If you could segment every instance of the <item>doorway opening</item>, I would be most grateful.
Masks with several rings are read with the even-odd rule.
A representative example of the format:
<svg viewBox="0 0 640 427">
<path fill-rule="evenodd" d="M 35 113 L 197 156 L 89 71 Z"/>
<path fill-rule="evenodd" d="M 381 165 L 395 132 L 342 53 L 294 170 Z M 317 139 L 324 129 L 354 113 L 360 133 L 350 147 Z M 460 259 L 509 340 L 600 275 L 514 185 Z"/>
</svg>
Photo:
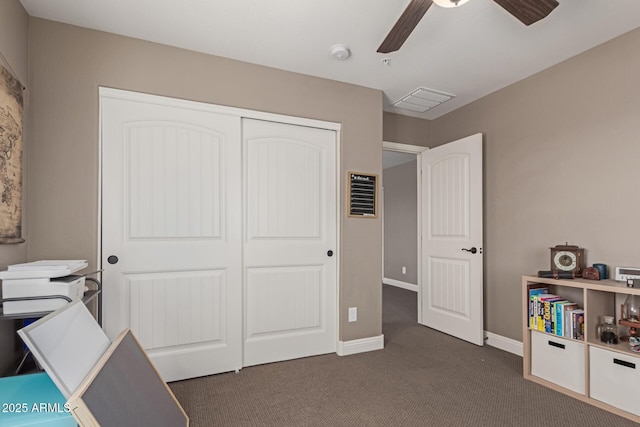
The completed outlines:
<svg viewBox="0 0 640 427">
<path fill-rule="evenodd" d="M 390 287 L 401 288 L 414 294 L 407 294 L 401 301 L 414 306 L 405 308 L 416 314 L 414 321 L 419 323 L 420 317 L 420 226 L 419 216 L 420 204 L 420 172 L 419 163 L 420 153 L 428 148 L 408 145 L 383 142 L 383 184 L 382 188 L 383 238 L 383 299 L 393 291 Z M 396 309 L 402 310 L 403 306 Z"/>
<path fill-rule="evenodd" d="M 479 345 L 483 345 L 483 299 L 482 202 L 483 198 L 482 183 L 482 134 L 475 134 L 439 146 L 427 151 L 423 148 L 417 154 L 420 172 L 417 181 L 418 231 L 415 237 L 419 261 L 417 266 L 418 302 L 418 323 Z M 413 153 L 410 146 L 383 143 L 383 149 Z M 391 224 L 383 210 L 385 226 Z M 388 171 L 383 181 L 389 183 Z M 385 271 L 384 277 L 389 276 L 389 271 Z"/>
</svg>

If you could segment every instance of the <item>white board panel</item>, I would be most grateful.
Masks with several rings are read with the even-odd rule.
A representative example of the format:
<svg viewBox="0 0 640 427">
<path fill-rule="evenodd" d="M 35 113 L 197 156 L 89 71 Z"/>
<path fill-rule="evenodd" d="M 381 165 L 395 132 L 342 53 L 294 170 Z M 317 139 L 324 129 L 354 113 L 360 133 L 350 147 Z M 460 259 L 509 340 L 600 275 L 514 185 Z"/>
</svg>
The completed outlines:
<svg viewBox="0 0 640 427">
<path fill-rule="evenodd" d="M 27 345 L 36 359 L 40 363 L 64 396 L 68 398 L 76 389 L 108 348 L 111 343 L 87 308 L 81 301 L 75 301 L 59 309 L 17 332 Z"/>
</svg>

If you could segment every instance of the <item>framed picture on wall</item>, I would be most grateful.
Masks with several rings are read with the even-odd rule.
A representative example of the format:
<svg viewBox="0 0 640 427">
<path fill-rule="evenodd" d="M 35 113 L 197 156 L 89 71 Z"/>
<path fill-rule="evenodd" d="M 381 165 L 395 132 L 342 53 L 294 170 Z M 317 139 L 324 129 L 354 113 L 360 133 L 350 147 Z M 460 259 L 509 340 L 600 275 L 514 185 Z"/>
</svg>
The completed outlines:
<svg viewBox="0 0 640 427">
<path fill-rule="evenodd" d="M 19 80 L 12 75 L 8 70 L 0 65 L 0 244 L 11 244 L 24 242 L 22 235 L 22 164 L 23 142 L 23 87 Z"/>
</svg>

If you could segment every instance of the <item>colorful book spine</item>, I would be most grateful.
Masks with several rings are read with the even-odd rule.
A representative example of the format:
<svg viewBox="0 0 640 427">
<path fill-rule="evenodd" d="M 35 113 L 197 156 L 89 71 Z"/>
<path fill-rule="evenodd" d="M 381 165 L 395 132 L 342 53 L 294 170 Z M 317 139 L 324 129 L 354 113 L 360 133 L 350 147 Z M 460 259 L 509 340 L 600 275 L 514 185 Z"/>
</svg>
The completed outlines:
<svg viewBox="0 0 640 427">
<path fill-rule="evenodd" d="M 574 309 L 567 311 L 570 322 L 569 329 L 569 333 L 568 337 L 575 339 L 582 340 L 584 339 L 584 309 Z"/>
<path fill-rule="evenodd" d="M 555 335 L 558 335 L 557 329 L 558 325 L 558 310 L 561 305 L 569 302 L 569 301 L 562 299 L 564 300 L 555 301 L 551 303 L 551 327 L 549 333 L 551 333 Z"/>
<path fill-rule="evenodd" d="M 555 331 L 556 336 L 570 336 L 565 333 L 567 327 L 565 326 L 566 320 L 566 312 L 569 310 L 577 309 L 578 305 L 576 303 L 568 302 L 556 305 L 556 322 L 557 320 Z"/>
<path fill-rule="evenodd" d="M 575 338 L 579 340 L 584 340 L 584 310 L 579 309 L 574 311 L 574 316 L 577 316 L 576 320 L 574 324 L 576 329 Z"/>
<path fill-rule="evenodd" d="M 544 332 L 551 333 L 552 331 L 552 327 L 551 312 L 552 314 L 551 306 L 552 302 L 562 300 L 562 298 L 556 295 L 549 295 L 545 297 L 541 297 L 543 308 L 543 314 L 542 327 L 538 329 Z"/>
<path fill-rule="evenodd" d="M 545 331 L 545 316 L 544 309 L 545 301 L 552 298 L 558 298 L 558 295 L 548 294 L 541 294 L 537 296 L 537 313 L 536 326 L 536 330 L 543 332 Z"/>
<path fill-rule="evenodd" d="M 539 294 L 537 300 L 538 298 L 538 314 L 536 326 L 536 330 L 541 332 L 545 332 L 544 306 L 548 299 L 560 298 L 557 295 L 549 294 Z"/>
<path fill-rule="evenodd" d="M 540 294 L 544 294 L 548 293 L 548 288 L 540 285 L 533 285 L 539 287 L 529 287 L 529 327 L 532 329 L 537 329 L 537 323 L 538 301 L 538 297 Z"/>
</svg>

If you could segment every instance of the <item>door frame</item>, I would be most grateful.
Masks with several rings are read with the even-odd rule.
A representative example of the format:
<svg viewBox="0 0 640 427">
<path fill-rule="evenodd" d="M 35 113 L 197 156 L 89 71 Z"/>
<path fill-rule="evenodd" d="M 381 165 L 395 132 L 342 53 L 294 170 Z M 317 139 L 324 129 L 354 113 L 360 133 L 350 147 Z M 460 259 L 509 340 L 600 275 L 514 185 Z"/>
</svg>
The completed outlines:
<svg viewBox="0 0 640 427">
<path fill-rule="evenodd" d="M 341 229 L 342 225 L 341 216 L 343 203 L 341 195 L 341 191 L 343 180 L 341 157 L 342 148 L 341 123 L 253 110 L 242 108 L 219 105 L 211 103 L 178 98 L 99 86 L 98 91 L 98 197 L 97 203 L 98 215 L 96 265 L 102 268 L 102 232 L 103 222 L 102 207 L 103 203 L 102 180 L 103 164 L 102 151 L 103 147 L 102 134 L 102 113 L 101 102 L 102 98 L 112 98 L 135 101 L 146 102 L 152 101 L 159 104 L 198 110 L 253 119 L 262 120 L 335 131 L 335 167 L 336 227 L 336 248 L 341 248 Z M 335 348 L 337 353 L 339 348 L 340 338 L 340 296 L 341 258 L 339 252 L 336 261 L 336 290 Z M 242 342 L 246 338 L 243 331 Z M 244 294 L 243 297 L 243 311 L 244 309 Z"/>
<path fill-rule="evenodd" d="M 422 246 L 421 239 L 422 233 L 421 216 L 422 212 L 421 203 L 422 199 L 421 158 L 422 153 L 430 149 L 428 147 L 383 141 L 383 151 L 392 151 L 416 155 L 416 174 L 417 192 L 416 196 L 417 200 L 417 234 L 416 238 L 417 256 L 417 289 L 418 305 L 417 309 L 418 315 L 418 323 L 422 323 L 422 308 L 421 299 L 423 290 L 421 261 L 422 259 Z M 384 209 L 382 209 L 383 221 L 382 220 L 383 232 L 382 257 L 382 270 L 384 279 Z"/>
</svg>

